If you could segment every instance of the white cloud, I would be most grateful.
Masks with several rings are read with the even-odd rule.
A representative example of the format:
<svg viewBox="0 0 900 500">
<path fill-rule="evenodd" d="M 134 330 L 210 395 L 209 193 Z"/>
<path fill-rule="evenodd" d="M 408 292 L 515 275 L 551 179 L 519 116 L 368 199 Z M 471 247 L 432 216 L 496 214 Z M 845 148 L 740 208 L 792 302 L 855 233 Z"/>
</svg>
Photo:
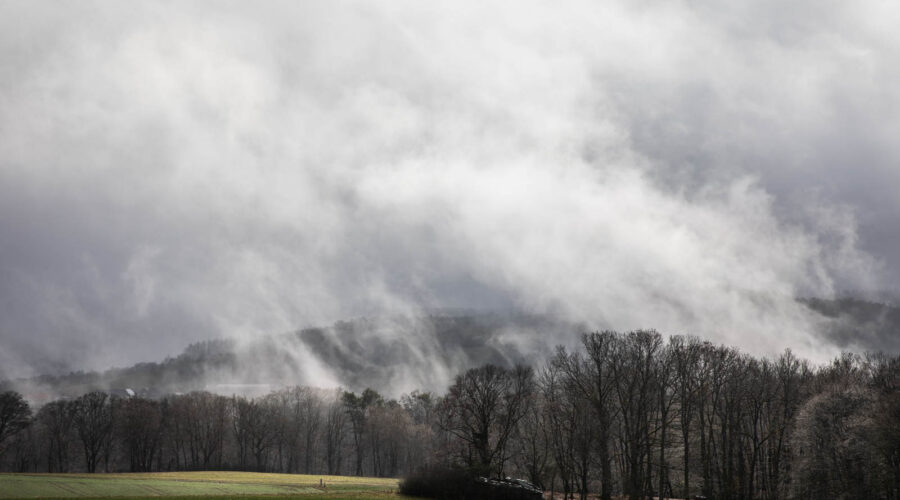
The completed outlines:
<svg viewBox="0 0 900 500">
<path fill-rule="evenodd" d="M 189 338 L 259 335 L 361 314 L 409 313 L 427 307 L 508 304 L 622 329 L 652 326 L 668 333 L 696 333 L 763 353 L 790 347 L 817 358 L 832 351 L 813 338 L 815 320 L 791 300 L 798 294 L 829 294 L 839 287 L 872 286 L 875 263 L 860 247 L 855 215 L 869 227 L 897 208 L 893 199 L 866 206 L 866 193 L 884 196 L 877 186 L 894 181 L 897 91 L 890 84 L 899 43 L 884 30 L 898 13 L 877 2 L 863 2 L 851 12 L 813 2 L 736 7 L 685 2 L 537 2 L 371 3 L 151 4 L 81 3 L 46 11 L 29 3 L 5 3 L 0 53 L 8 70 L 0 74 L 0 193 L 3 197 L 0 236 L 7 240 L 0 269 L 27 278 L 35 287 L 0 286 L 0 296 L 27 309 L 3 305 L 0 339 L 18 339 L 25 330 L 44 340 L 36 350 L 115 339 L 113 350 L 98 348 L 75 361 L 101 366 L 122 351 L 135 358 L 172 352 Z M 60 333 L 56 309 L 89 318 Z M 50 290 L 64 290 L 65 304 L 45 298 Z M 92 278 L 84 277 L 84 259 L 97 268 Z M 867 182 L 828 182 L 857 176 Z"/>
</svg>

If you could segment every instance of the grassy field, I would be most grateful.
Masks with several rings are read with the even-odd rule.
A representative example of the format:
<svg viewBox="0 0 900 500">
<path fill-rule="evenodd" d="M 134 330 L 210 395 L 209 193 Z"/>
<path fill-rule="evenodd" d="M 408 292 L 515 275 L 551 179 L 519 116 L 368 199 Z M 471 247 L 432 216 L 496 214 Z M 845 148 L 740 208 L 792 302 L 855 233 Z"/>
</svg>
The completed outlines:
<svg viewBox="0 0 900 500">
<path fill-rule="evenodd" d="M 169 500 L 179 497 L 187 497 L 194 500 L 199 496 L 214 496 L 218 500 L 259 496 L 287 496 L 302 499 L 326 498 L 331 500 L 350 499 L 358 500 L 400 498 L 396 493 L 398 481 L 394 479 L 309 475 L 251 473 L 244 472 L 174 472 L 170 473 L 66 474 L 0 474 L 0 499 L 27 498 L 136 498 L 165 497 Z"/>
</svg>

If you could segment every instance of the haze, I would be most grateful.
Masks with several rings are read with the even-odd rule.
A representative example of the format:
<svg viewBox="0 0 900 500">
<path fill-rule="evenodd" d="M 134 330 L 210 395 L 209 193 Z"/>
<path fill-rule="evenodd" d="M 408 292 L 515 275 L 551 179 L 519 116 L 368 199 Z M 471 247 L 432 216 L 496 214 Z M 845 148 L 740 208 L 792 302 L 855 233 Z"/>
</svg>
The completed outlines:
<svg viewBox="0 0 900 500">
<path fill-rule="evenodd" d="M 434 309 L 513 310 L 552 315 L 600 328 L 655 328 L 666 334 L 692 333 L 763 355 L 793 348 L 803 356 L 825 360 L 838 351 L 815 334 L 820 319 L 793 299 L 832 296 L 847 290 L 870 292 L 894 288 L 900 273 L 900 168 L 899 6 L 877 0 L 765 2 L 346 2 L 39 2 L 5 0 L 0 12 L 0 378 L 72 369 L 97 369 L 162 358 L 197 340 L 222 337 L 245 339 L 358 316 L 419 315 Z"/>
</svg>

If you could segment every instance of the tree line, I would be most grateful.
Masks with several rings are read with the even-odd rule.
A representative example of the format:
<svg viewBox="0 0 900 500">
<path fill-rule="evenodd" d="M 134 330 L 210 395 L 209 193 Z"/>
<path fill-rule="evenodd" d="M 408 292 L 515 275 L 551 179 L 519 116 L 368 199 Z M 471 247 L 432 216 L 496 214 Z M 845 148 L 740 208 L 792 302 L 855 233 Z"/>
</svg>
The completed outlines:
<svg viewBox="0 0 900 500">
<path fill-rule="evenodd" d="M 153 471 L 219 469 L 401 477 L 424 467 L 452 468 L 490 477 L 520 476 L 542 488 L 585 499 L 590 492 L 606 500 L 622 494 L 630 498 L 809 499 L 824 497 L 900 499 L 900 356 L 843 354 L 828 365 L 815 366 L 787 351 L 776 358 L 758 358 L 692 337 L 674 336 L 666 339 L 655 331 L 607 332 L 584 334 L 578 349 L 559 348 L 547 362 L 536 367 L 486 365 L 459 373 L 444 395 L 415 391 L 394 401 L 369 388 L 360 393 L 293 386 L 255 399 L 198 392 L 155 399 L 114 397 L 100 391 L 50 402 L 34 410 L 15 392 L 0 393 L 0 464 L 5 471 Z"/>
</svg>

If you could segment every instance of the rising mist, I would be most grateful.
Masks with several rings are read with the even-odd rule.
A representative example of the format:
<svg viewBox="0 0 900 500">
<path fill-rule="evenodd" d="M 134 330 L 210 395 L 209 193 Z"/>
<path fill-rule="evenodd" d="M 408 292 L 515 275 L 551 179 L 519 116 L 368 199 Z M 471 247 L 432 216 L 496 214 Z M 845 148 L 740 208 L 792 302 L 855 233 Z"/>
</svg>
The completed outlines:
<svg viewBox="0 0 900 500">
<path fill-rule="evenodd" d="M 878 290 L 900 275 L 897 235 L 881 230 L 896 219 L 896 73 L 899 44 L 887 34 L 898 19 L 897 9 L 874 1 L 853 4 L 798 3 L 795 10 L 651 2 L 467 3 L 437 6 L 414 2 L 368 3 L 117 3 L 39 4 L 5 1 L 0 8 L 0 356 L 0 378 L 158 360 L 195 341 L 222 337 L 244 341 L 355 317 L 423 317 L 436 307 L 539 314 L 591 328 L 654 328 L 668 334 L 696 334 L 761 355 L 791 349 L 815 360 L 829 359 L 840 347 L 820 334 L 828 318 L 796 301 L 798 297 L 830 298 L 845 289 Z M 385 328 L 380 335 L 397 336 L 426 358 L 435 340 L 427 328 Z M 408 372 L 408 386 L 429 382 L 427 369 Z M 547 332 L 540 345 L 572 342 Z M 325 366 L 314 384 L 334 383 Z"/>
</svg>

